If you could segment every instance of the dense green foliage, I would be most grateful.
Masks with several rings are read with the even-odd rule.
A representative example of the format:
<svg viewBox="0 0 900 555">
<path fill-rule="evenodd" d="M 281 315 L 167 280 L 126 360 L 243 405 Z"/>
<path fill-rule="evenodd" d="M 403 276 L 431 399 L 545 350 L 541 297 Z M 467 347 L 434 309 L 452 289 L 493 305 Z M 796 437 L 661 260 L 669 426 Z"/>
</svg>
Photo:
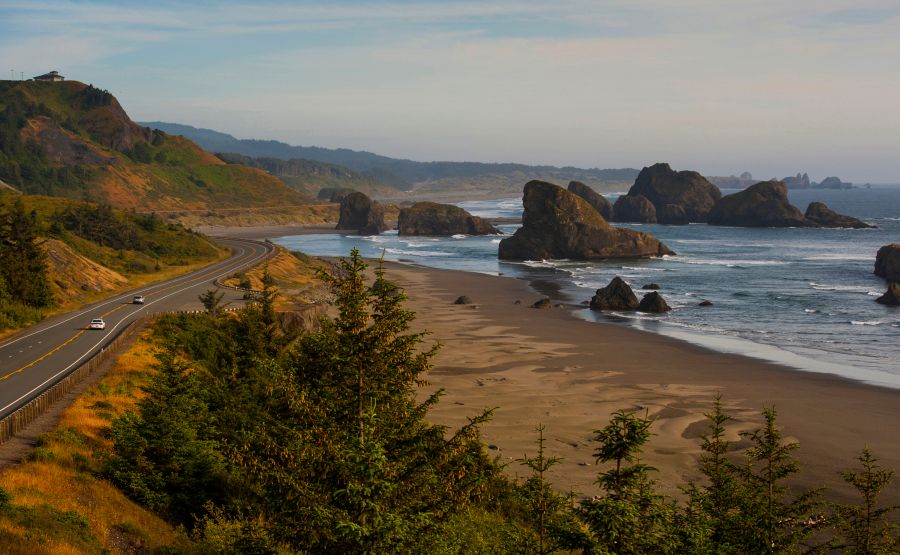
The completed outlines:
<svg viewBox="0 0 900 555">
<path fill-rule="evenodd" d="M 893 477 L 866 450 L 860 459 L 862 470 L 842 474 L 863 495 L 861 505 L 830 506 L 817 502 L 818 491 L 795 491 L 784 483 L 800 469 L 793 455 L 797 445 L 783 440 L 773 408 L 763 411 L 764 426 L 745 435 L 750 448 L 734 454 L 725 438 L 726 414 L 717 398 L 702 445 L 701 480 L 684 488 L 686 500 L 680 503 L 657 492 L 652 469 L 641 461 L 641 450 L 652 437 L 652 419 L 622 410 L 595 433 L 599 496 L 580 500 L 555 493 L 546 475 L 559 460 L 545 454 L 544 427 L 538 426 L 537 453 L 518 460 L 531 473 L 522 483 L 508 480 L 479 440 L 479 425 L 489 417 L 490 411 L 472 417 L 469 424 L 453 432 L 426 420 L 440 393 L 418 403 L 415 394 L 437 348 L 410 329 L 414 315 L 403 307 L 404 294 L 376 268 L 374 282 L 366 284 L 366 266 L 355 251 L 324 278 L 333 288 L 338 317 L 323 322 L 317 331 L 293 336 L 280 328 L 269 290 L 247 308 L 232 314 L 221 312 L 221 296 L 211 290 L 201 297 L 206 314 L 164 317 L 154 329 L 163 349 L 157 371 L 137 411 L 114 422 L 115 456 L 108 462 L 107 475 L 129 495 L 190 529 L 200 551 L 238 553 L 555 553 L 793 553 L 845 549 L 854 553 L 888 553 L 897 547 L 897 529 L 889 522 L 893 508 L 879 506 L 877 498 Z"/>
<path fill-rule="evenodd" d="M 47 275 L 46 256 L 39 246 L 37 238 L 38 224 L 36 213 L 27 211 L 19 198 L 6 210 L 0 213 L 0 330 L 18 326 L 38 320 L 41 315 L 40 309 L 54 305 Z"/>
</svg>

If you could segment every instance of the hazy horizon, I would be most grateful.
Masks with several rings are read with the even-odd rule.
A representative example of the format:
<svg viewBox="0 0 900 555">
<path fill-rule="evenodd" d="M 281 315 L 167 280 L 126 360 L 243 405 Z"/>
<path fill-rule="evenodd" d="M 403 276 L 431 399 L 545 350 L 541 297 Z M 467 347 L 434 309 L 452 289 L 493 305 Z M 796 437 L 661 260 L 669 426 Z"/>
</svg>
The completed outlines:
<svg viewBox="0 0 900 555">
<path fill-rule="evenodd" d="M 736 6 L 710 0 L 628 2 L 544 1 L 431 2 L 391 1 L 260 3 L 159 2 L 149 8 L 138 2 L 9 1 L 0 6 L 0 57 L 18 79 L 58 69 L 66 78 L 91 83 L 115 94 L 134 120 L 174 122 L 212 129 L 243 138 L 272 139 L 296 145 L 364 150 L 396 158 L 537 164 L 584 167 L 641 167 L 659 161 L 712 176 L 750 172 L 759 180 L 807 172 L 816 182 L 832 174 L 857 183 L 898 183 L 900 70 L 900 4 L 883 0 L 823 0 L 785 4 L 768 0 Z"/>
</svg>

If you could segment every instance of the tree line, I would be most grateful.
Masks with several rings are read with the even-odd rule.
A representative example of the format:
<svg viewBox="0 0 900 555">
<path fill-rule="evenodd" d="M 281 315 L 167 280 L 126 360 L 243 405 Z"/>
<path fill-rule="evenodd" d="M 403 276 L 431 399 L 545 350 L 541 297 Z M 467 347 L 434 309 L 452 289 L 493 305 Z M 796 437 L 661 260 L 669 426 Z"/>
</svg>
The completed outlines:
<svg viewBox="0 0 900 555">
<path fill-rule="evenodd" d="M 774 409 L 765 409 L 763 427 L 745 434 L 751 446 L 744 453 L 733 453 L 724 433 L 728 419 L 718 398 L 713 404 L 699 462 L 700 480 L 683 485 L 684 502 L 658 494 L 651 467 L 641 461 L 640 452 L 652 435 L 652 419 L 622 410 L 594 434 L 600 496 L 580 500 L 556 493 L 546 475 L 559 460 L 545 455 L 543 427 L 538 427 L 535 455 L 517 461 L 531 474 L 524 482 L 506 478 L 502 462 L 489 456 L 479 434 L 491 411 L 471 415 L 467 424 L 456 430 L 428 423 L 428 411 L 440 400 L 441 391 L 418 403 L 415 394 L 438 348 L 424 334 L 409 331 L 415 315 L 404 307 L 405 294 L 377 268 L 372 284 L 365 283 L 366 264 L 355 250 L 330 273 L 323 274 L 334 292 L 338 316 L 311 333 L 290 333 L 279 327 L 271 290 L 235 315 L 222 312 L 221 295 L 211 291 L 201 297 L 207 314 L 167 316 L 157 323 L 154 334 L 162 350 L 156 371 L 137 409 L 112 423 L 115 452 L 106 466 L 106 475 L 128 495 L 189 530 L 199 551 L 241 553 L 335 552 L 340 553 L 711 553 L 798 553 L 803 552 L 894 553 L 899 545 L 891 508 L 878 505 L 878 496 L 893 478 L 868 449 L 862 452 L 856 467 L 841 474 L 860 494 L 859 503 L 843 505 L 824 502 L 821 490 L 795 491 L 784 484 L 801 470 L 793 454 L 798 445 L 783 440 Z"/>
<path fill-rule="evenodd" d="M 0 330 L 17 327 L 39 320 L 41 316 L 41 310 L 53 306 L 54 301 L 47 274 L 47 258 L 38 241 L 39 225 L 36 212 L 26 210 L 20 198 L 15 200 L 9 208 L 0 212 Z"/>
</svg>

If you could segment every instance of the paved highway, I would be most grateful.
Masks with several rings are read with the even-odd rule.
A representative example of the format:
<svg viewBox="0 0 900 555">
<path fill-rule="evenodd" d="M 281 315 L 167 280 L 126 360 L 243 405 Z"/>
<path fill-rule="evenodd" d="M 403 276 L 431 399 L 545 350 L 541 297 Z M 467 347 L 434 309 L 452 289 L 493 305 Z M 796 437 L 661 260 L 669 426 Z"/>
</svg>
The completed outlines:
<svg viewBox="0 0 900 555">
<path fill-rule="evenodd" d="M 167 311 L 203 309 L 197 297 L 207 290 L 215 288 L 214 281 L 259 262 L 274 250 L 270 244 L 252 241 L 222 238 L 217 241 L 233 250 L 230 258 L 190 274 L 128 292 L 77 311 L 59 315 L 48 319 L 0 342 L 0 418 L 4 417 L 40 394 L 105 346 L 129 323 L 148 314 Z M 86 329 L 92 318 L 103 318 L 107 324 L 104 330 Z M 226 294 L 224 302 L 240 302 L 242 292 L 224 289 Z M 145 304 L 132 304 L 132 297 L 137 294 L 145 295 Z"/>
</svg>

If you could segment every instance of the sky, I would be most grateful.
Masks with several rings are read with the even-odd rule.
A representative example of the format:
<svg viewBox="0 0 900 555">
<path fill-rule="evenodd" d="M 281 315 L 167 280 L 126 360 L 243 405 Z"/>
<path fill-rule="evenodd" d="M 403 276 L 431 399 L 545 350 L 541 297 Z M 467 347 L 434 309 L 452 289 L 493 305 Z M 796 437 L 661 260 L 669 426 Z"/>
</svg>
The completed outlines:
<svg viewBox="0 0 900 555">
<path fill-rule="evenodd" d="M 136 121 L 160 120 L 210 128 L 243 138 L 278 139 L 292 144 L 351 148 L 417 160 L 461 160 L 602 167 L 642 167 L 660 161 L 713 176 L 751 171 L 760 180 L 806 172 L 816 181 L 833 174 L 858 183 L 900 183 L 900 0 L 612 0 L 358 1 L 228 2 L 0 0 L 0 78 L 38 75 L 54 68 L 67 77 L 110 90 Z"/>
</svg>

